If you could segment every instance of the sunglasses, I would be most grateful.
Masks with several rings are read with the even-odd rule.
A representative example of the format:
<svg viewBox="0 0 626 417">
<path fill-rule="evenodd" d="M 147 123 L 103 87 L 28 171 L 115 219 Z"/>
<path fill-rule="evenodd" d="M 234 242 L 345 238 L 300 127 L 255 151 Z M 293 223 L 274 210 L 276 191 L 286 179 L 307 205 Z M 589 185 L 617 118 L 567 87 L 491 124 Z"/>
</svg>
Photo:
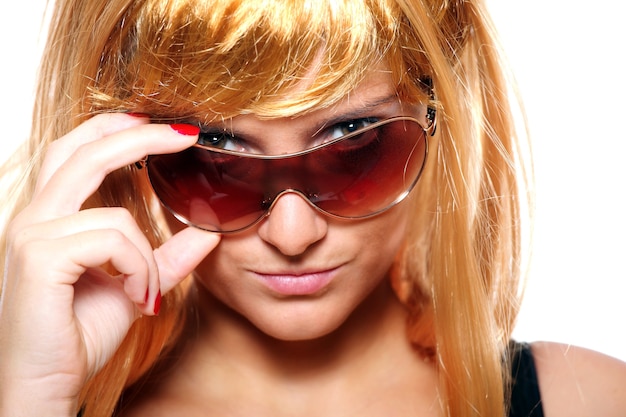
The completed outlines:
<svg viewBox="0 0 626 417">
<path fill-rule="evenodd" d="M 208 231 L 224 233 L 241 231 L 256 224 L 269 214 L 274 203 L 285 193 L 299 193 L 312 207 L 329 216 L 344 219 L 362 219 L 380 214 L 402 201 L 414 187 L 423 169 L 428 151 L 427 130 L 434 134 L 434 120 L 430 117 L 430 126 L 424 129 L 416 119 L 409 117 L 396 117 L 375 123 L 317 146 L 296 153 L 277 155 L 243 153 L 197 144 L 179 153 L 149 156 L 146 161 L 148 177 L 155 194 L 166 208 L 183 223 Z"/>
</svg>

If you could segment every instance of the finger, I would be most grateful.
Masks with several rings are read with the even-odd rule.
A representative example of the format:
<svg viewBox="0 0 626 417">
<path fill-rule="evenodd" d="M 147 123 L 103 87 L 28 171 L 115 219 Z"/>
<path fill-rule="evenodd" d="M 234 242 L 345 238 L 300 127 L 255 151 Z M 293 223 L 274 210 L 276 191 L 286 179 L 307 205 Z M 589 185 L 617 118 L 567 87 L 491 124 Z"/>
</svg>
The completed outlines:
<svg viewBox="0 0 626 417">
<path fill-rule="evenodd" d="M 92 142 L 117 132 L 125 130 L 135 126 L 149 123 L 150 119 L 141 115 L 133 115 L 118 113 L 108 113 L 94 116 L 64 136 L 53 142 L 49 146 L 41 168 L 35 190 L 36 195 L 45 185 L 52 175 L 81 145 Z"/>
<path fill-rule="evenodd" d="M 37 240 L 51 240 L 91 230 L 104 229 L 119 229 L 145 253 L 153 253 L 149 242 L 137 224 L 135 219 L 127 209 L 120 207 L 98 207 L 82 210 L 68 216 L 53 219 L 48 221 L 25 226 L 17 233 L 12 233 L 9 239 L 15 246 L 19 246 L 21 242 L 27 242 Z"/>
<path fill-rule="evenodd" d="M 154 256 L 158 266 L 161 290 L 162 294 L 167 292 L 177 285 L 193 271 L 200 263 L 217 245 L 221 239 L 221 235 L 191 227 L 184 229 L 177 233 L 169 239 L 159 248 L 154 251 Z"/>
<path fill-rule="evenodd" d="M 142 159 L 149 154 L 171 153 L 180 151 L 194 144 L 197 139 L 198 129 L 192 130 L 193 134 L 181 133 L 168 125 L 144 124 L 112 134 L 99 140 L 80 145 L 71 156 L 52 175 L 43 189 L 35 196 L 33 203 L 42 205 L 50 216 L 58 217 L 76 212 L 90 195 L 95 192 L 104 179 L 106 175 L 113 171 Z"/>
<path fill-rule="evenodd" d="M 19 247 L 25 242 L 40 240 L 53 240 L 93 230 L 104 229 L 120 231 L 141 253 L 147 266 L 150 292 L 156 294 L 159 289 L 158 270 L 154 259 L 152 246 L 128 210 L 121 208 L 95 208 L 81 211 L 73 215 L 48 221 L 24 228 L 18 236 L 12 238 L 12 242 L 15 247 Z M 101 241 L 99 251 L 107 250 Z"/>
<path fill-rule="evenodd" d="M 86 271 L 108 264 L 121 274 L 125 292 L 144 314 L 153 314 L 154 309 L 149 307 L 146 302 L 146 295 L 149 290 L 149 269 L 147 260 L 135 244 L 117 229 L 100 229 L 82 232 L 51 240 L 39 240 L 28 243 L 22 248 L 18 262 L 22 266 L 19 275 L 25 278 L 34 288 L 33 290 L 42 295 L 38 298 L 43 302 L 47 301 L 46 294 L 51 297 L 50 302 L 59 297 L 67 296 L 67 286 L 75 284 Z M 39 270 L 41 265 L 45 265 L 45 271 Z M 155 288 L 152 292 L 157 293 L 159 288 Z M 52 289 L 42 292 L 42 288 Z M 154 300 L 155 294 L 150 298 Z"/>
</svg>

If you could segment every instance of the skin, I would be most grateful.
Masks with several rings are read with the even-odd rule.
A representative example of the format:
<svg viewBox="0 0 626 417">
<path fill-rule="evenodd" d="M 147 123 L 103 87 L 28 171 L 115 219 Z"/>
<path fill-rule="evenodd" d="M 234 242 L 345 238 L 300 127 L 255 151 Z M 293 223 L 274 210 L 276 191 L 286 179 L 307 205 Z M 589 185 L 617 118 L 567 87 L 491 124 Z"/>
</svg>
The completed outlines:
<svg viewBox="0 0 626 417">
<path fill-rule="evenodd" d="M 164 293 L 180 282 L 219 241 L 219 237 L 188 229 L 173 237 L 161 248 L 153 249 L 128 212 L 118 208 L 102 208 L 80 211 L 80 206 L 96 189 L 107 173 L 141 159 L 149 153 L 176 152 L 193 144 L 198 136 L 180 134 L 166 125 L 149 125 L 147 119 L 118 114 L 96 116 L 50 146 L 40 173 L 32 202 L 9 225 L 7 231 L 8 245 L 7 260 L 1 304 L 0 337 L 0 415 L 41 415 L 70 416 L 76 414 L 78 392 L 84 381 L 107 361 L 139 314 L 153 315 L 159 292 Z M 111 276 L 99 267 L 109 262 L 121 275 Z M 193 249 L 182 251 L 189 243 Z"/>
<path fill-rule="evenodd" d="M 406 313 L 389 288 L 387 270 L 403 240 L 404 225 L 416 195 L 378 217 L 360 221 L 341 221 L 324 216 L 294 193 L 279 198 L 270 216 L 244 233 L 223 236 L 185 227 L 170 217 L 173 235 L 161 248 L 152 249 L 128 212 L 113 207 L 80 211 L 81 204 L 111 171 L 142 159 L 147 154 L 176 152 L 193 144 L 198 136 L 181 134 L 166 125 L 151 125 L 146 118 L 117 114 L 96 116 L 50 146 L 31 204 L 10 223 L 8 231 L 9 251 L 0 312 L 0 416 L 75 416 L 77 395 L 84 381 L 106 362 L 139 314 L 153 315 L 158 298 L 195 270 L 193 301 L 197 306 L 198 320 L 172 373 L 159 380 L 125 411 L 125 416 L 206 415 L 305 416 L 322 415 L 347 416 L 351 415 L 440 416 L 435 366 L 416 355 L 404 337 Z M 534 345 L 547 416 L 617 415 L 626 407 L 623 389 L 626 372 L 622 363 L 578 348 L 565 351 L 555 344 Z M 390 81 L 379 73 L 365 81 L 350 97 L 335 106 L 295 118 L 260 120 L 252 116 L 233 118 L 230 129 L 247 134 L 253 146 L 267 153 L 289 152 L 311 146 L 309 134 L 337 116 L 385 118 L 407 113 L 393 97 Z M 330 283 L 314 293 L 301 296 L 278 294 L 260 282 L 259 273 L 297 274 L 329 271 L 332 276 Z M 121 274 L 111 277 L 99 267 L 110 262 Z M 612 393 L 596 388 L 611 387 Z"/>
<path fill-rule="evenodd" d="M 359 221 L 336 220 L 317 211 L 297 194 L 286 194 L 278 199 L 269 216 L 256 226 L 242 233 L 222 236 L 220 243 L 196 268 L 195 283 L 199 320 L 188 337 L 191 341 L 168 379 L 156 385 L 148 397 L 140 399 L 126 415 L 166 415 L 184 410 L 185 415 L 229 414 L 235 405 L 241 415 L 271 416 L 292 415 L 415 415 L 437 415 L 436 374 L 432 365 L 418 356 L 404 337 L 406 314 L 389 287 L 387 273 L 402 243 L 412 201 L 406 201 L 379 216 Z M 252 116 L 236 117 L 227 127 L 247 139 L 246 146 L 271 154 L 291 152 L 312 146 L 311 135 L 330 120 L 356 119 L 374 116 L 381 119 L 407 114 L 396 98 L 390 80 L 380 74 L 368 79 L 346 100 L 333 107 L 295 118 L 261 120 Z M 300 275 L 315 272 L 332 275 L 330 283 L 312 294 L 294 296 L 278 293 L 262 283 L 258 274 Z M 171 227 L 176 230 L 182 227 L 170 217 Z M 417 116 L 424 117 L 424 110 L 419 108 Z"/>
<path fill-rule="evenodd" d="M 611 357 L 584 348 L 556 343 L 540 342 L 532 344 L 532 350 L 537 370 L 544 411 L 547 417 L 558 416 L 585 417 L 598 416 L 623 416 L 626 409 L 626 363 Z"/>
<path fill-rule="evenodd" d="M 242 233 L 223 236 L 219 246 L 196 269 L 198 282 L 212 297 L 248 319 L 253 325 L 264 333 L 280 340 L 309 340 L 324 336 L 338 328 L 365 298 L 382 282 L 403 240 L 409 206 L 404 203 L 378 216 L 366 220 L 352 221 L 334 219 L 315 210 L 307 201 L 297 194 L 286 194 L 278 199 L 269 216 L 257 226 Z M 310 136 L 327 122 L 337 118 L 350 120 L 374 116 L 380 119 L 407 114 L 395 96 L 390 79 L 380 75 L 369 78 L 346 100 L 336 106 L 297 118 L 269 120 L 260 120 L 251 115 L 238 117 L 229 122 L 229 128 L 246 138 L 249 146 L 259 149 L 268 154 L 280 154 L 299 150 L 312 146 Z M 299 275 L 301 279 L 314 272 L 330 275 L 332 281 L 318 292 L 304 296 L 288 296 L 274 292 L 265 285 L 259 275 Z"/>
</svg>

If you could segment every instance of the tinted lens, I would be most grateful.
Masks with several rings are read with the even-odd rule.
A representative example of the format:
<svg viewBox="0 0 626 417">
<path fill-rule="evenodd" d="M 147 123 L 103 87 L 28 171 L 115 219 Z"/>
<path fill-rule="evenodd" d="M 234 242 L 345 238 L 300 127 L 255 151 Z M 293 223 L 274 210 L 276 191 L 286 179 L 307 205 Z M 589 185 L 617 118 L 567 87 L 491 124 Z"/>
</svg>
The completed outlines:
<svg viewBox="0 0 626 417">
<path fill-rule="evenodd" d="M 332 215 L 347 218 L 357 218 L 371 216 L 386 210 L 404 198 L 416 183 L 425 161 L 427 150 L 425 132 L 416 120 L 409 118 L 396 118 L 381 122 L 316 148 L 285 156 L 266 156 L 228 152 L 196 146 L 175 154 L 150 156 L 148 160 L 148 173 L 155 193 L 166 207 L 183 222 L 206 230 L 224 232 L 240 230 L 251 225 L 264 216 L 280 193 L 286 190 L 298 192 L 320 209 Z"/>
</svg>

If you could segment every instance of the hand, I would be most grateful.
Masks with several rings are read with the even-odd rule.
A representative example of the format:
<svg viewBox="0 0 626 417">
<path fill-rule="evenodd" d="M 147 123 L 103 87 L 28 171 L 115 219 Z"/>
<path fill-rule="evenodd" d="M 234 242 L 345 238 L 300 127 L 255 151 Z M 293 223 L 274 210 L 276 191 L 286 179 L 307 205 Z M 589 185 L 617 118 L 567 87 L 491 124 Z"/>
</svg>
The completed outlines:
<svg viewBox="0 0 626 417">
<path fill-rule="evenodd" d="M 171 153 L 180 151 L 192 145 L 198 136 L 182 134 L 167 125 L 149 124 L 149 119 L 122 114 L 97 115 L 52 144 L 43 163 L 32 201 L 9 225 L 4 286 L 0 301 L 0 415 L 43 415 L 36 412 L 38 406 L 44 406 L 47 414 L 52 415 L 50 407 L 57 407 L 58 415 L 75 415 L 76 399 L 83 384 L 109 360 L 125 336 L 132 323 L 140 314 L 153 315 L 160 302 L 160 297 L 186 277 L 219 241 L 218 235 L 190 228 L 184 229 L 168 240 L 161 248 L 153 249 L 129 212 L 121 208 L 80 209 L 87 198 L 96 191 L 108 173 L 142 159 L 148 154 Z M 100 267 L 110 264 L 120 273 L 112 277 Z"/>
</svg>

